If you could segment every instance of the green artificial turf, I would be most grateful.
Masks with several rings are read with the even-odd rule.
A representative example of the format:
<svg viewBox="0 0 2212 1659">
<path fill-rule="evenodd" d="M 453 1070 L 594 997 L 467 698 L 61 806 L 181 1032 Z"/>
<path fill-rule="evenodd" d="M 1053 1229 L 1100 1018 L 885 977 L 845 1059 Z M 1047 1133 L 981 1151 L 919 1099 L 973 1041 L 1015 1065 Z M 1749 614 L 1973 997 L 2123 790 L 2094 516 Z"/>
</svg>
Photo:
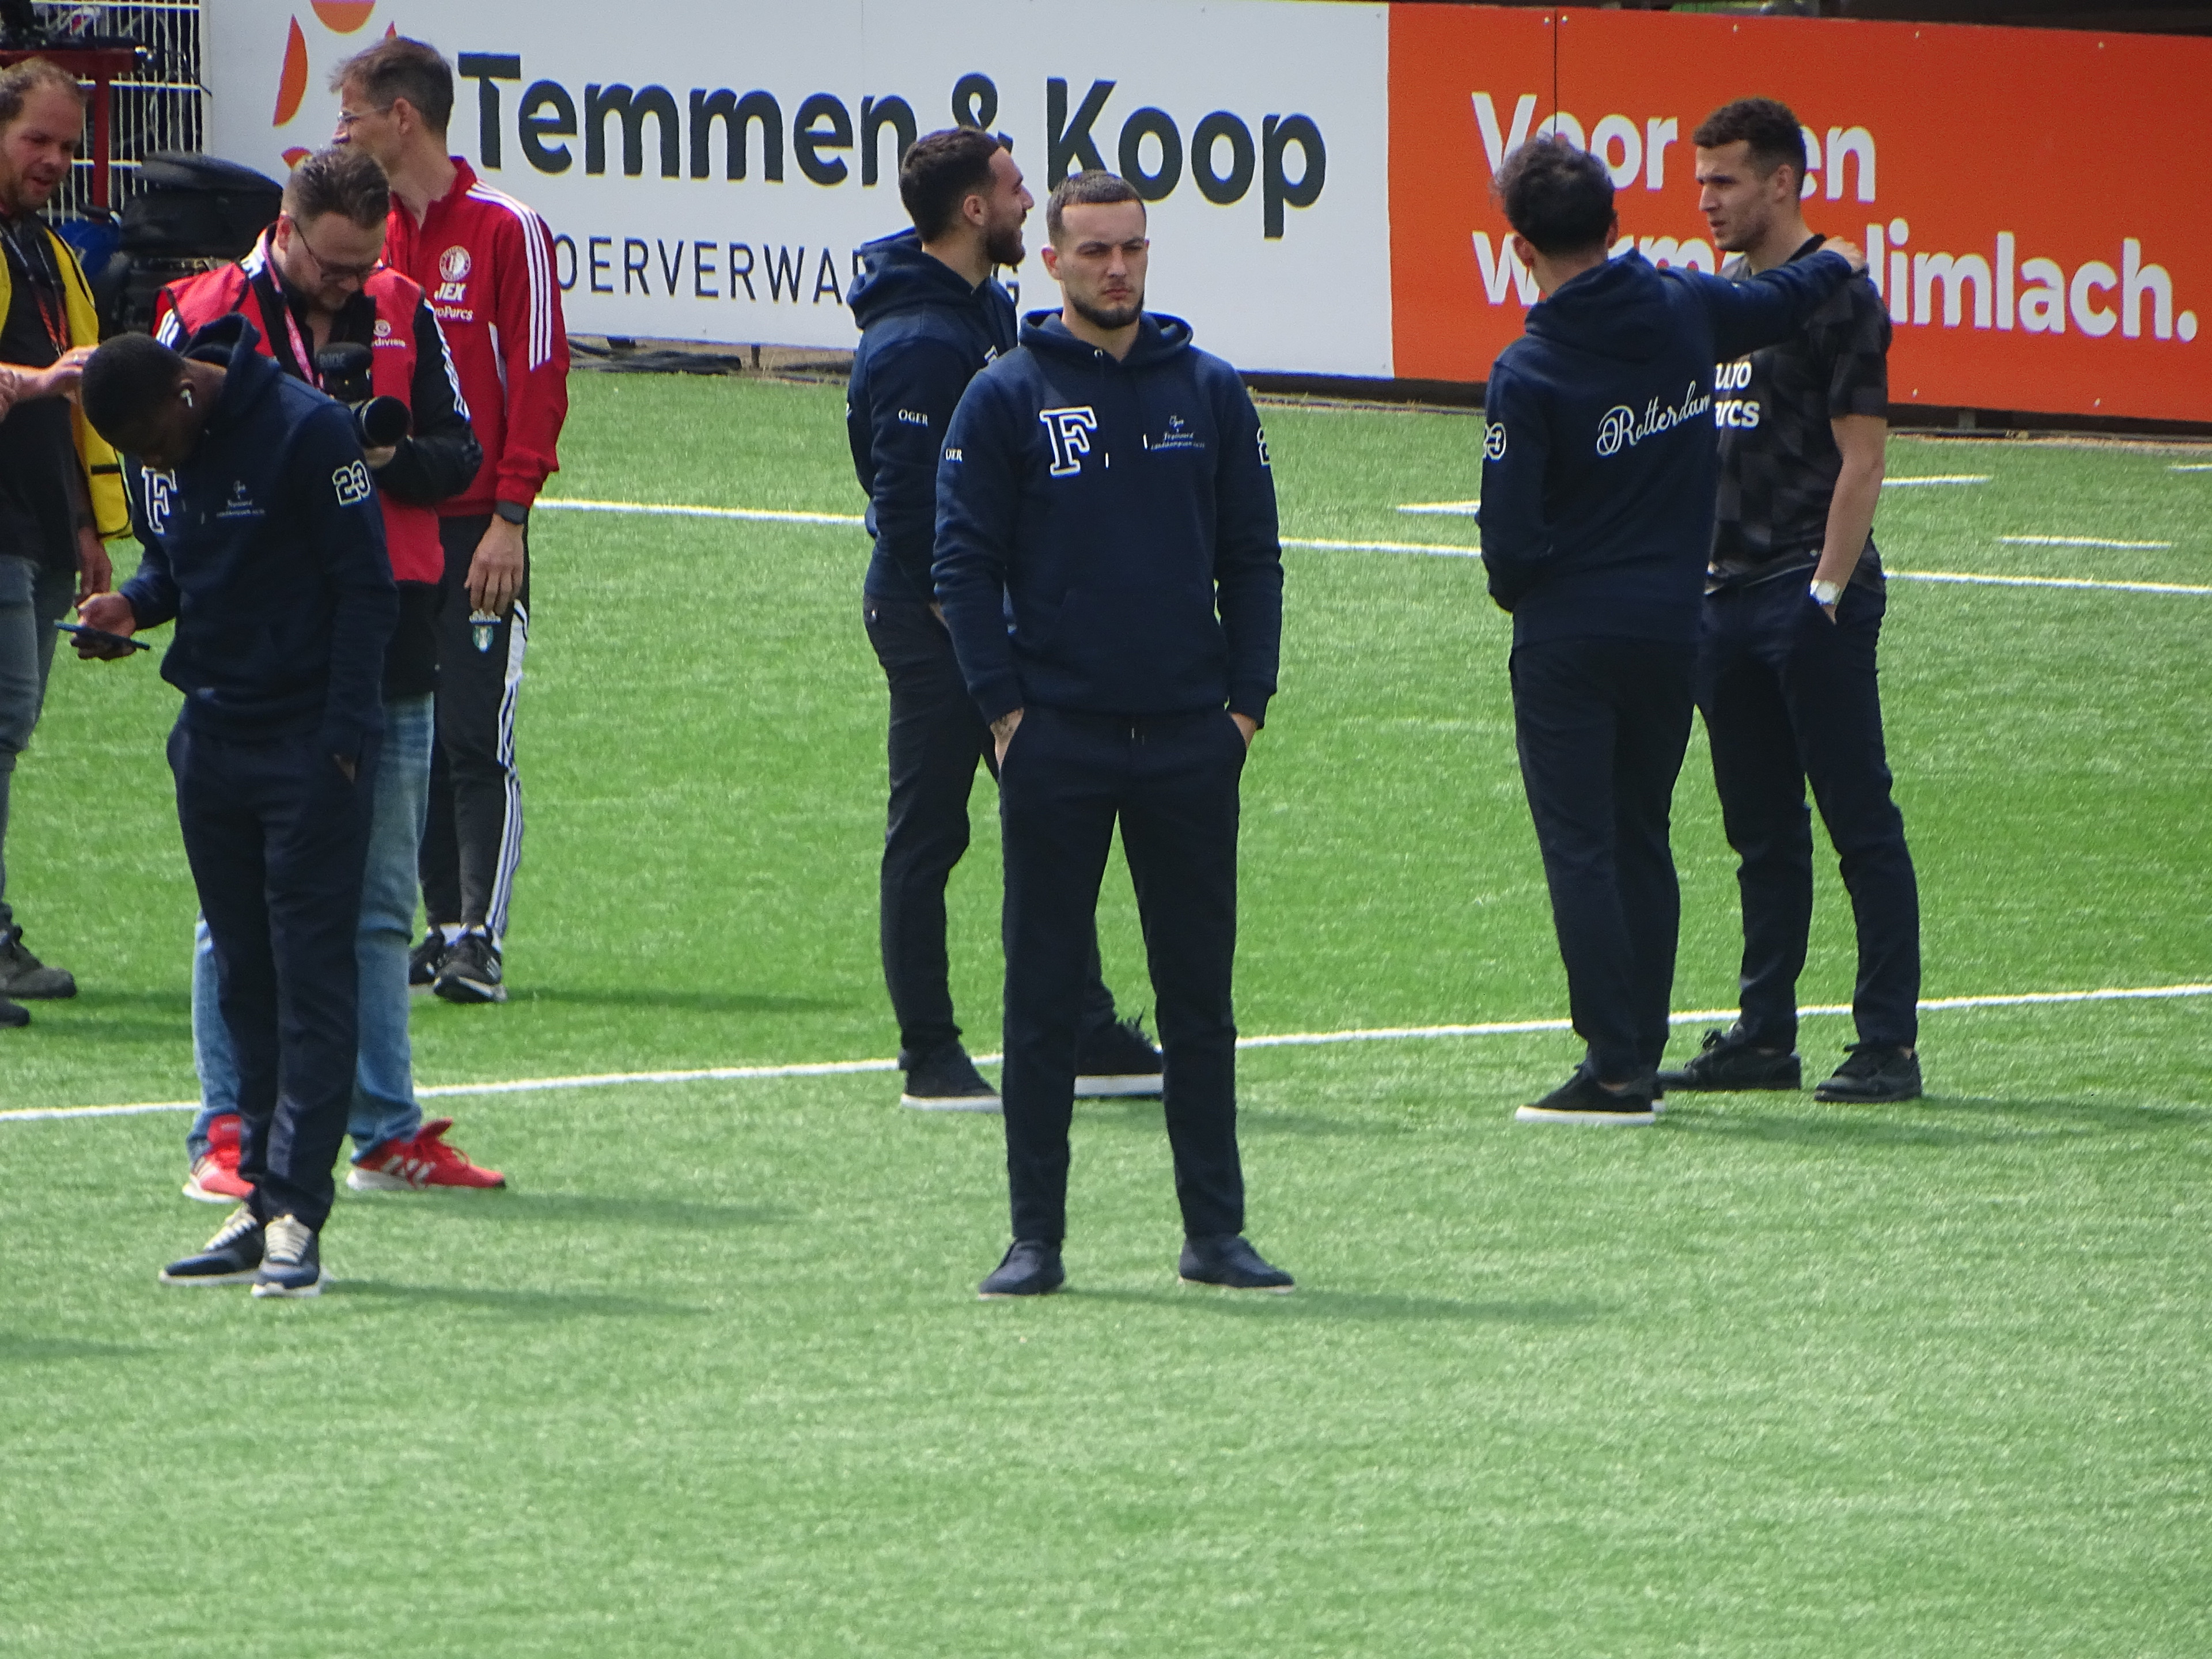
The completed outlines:
<svg viewBox="0 0 2212 1659">
<path fill-rule="evenodd" d="M 434 1103 L 511 1191 L 343 1201 L 328 1232 L 329 1293 L 290 1307 L 154 1283 L 221 1215 L 180 1200 L 182 1115 L 0 1122 L 11 1261 L 0 1304 L 0 1654 L 1155 1655 L 2201 1655 L 2212 1642 L 2212 1407 L 2207 1407 L 2212 998 L 1931 1012 L 1925 1102 L 1844 1111 L 1799 1095 L 1681 1097 L 1653 1132 L 1591 1136 L 1514 1125 L 1511 1104 L 1563 1077 L 1577 1050 L 1566 1033 L 1256 1048 L 1243 1062 L 1252 1233 L 1302 1281 L 1294 1297 L 1243 1300 L 1173 1283 L 1176 1226 L 1156 1103 L 1086 1105 L 1078 1115 L 1066 1295 L 1032 1306 L 973 1301 L 1006 1231 L 997 1122 L 900 1112 L 889 1073 L 474 1095 Z M 536 623 L 520 732 L 530 819 L 502 1010 L 418 1006 L 417 1073 L 426 1084 L 885 1057 L 896 1048 L 874 954 L 884 690 L 858 617 L 865 539 L 853 528 L 544 512 L 536 520 Z M 1510 635 L 1472 560 L 1298 550 L 1289 553 L 1284 689 L 1246 775 L 1239 1023 L 1251 1035 L 1559 1018 L 1565 995 L 1513 757 L 1504 671 Z M 1891 752 L 1925 899 L 1927 994 L 1936 999 L 2212 981 L 2204 595 L 1896 583 L 1883 653 Z M 64 663 L 15 788 L 9 889 L 35 949 L 77 972 L 83 994 L 0 1036 L 0 1108 L 187 1099 L 190 896 L 159 748 L 174 701 L 149 663 Z M 1987 474 L 1990 483 L 1889 491 L 1877 531 L 1893 568 L 2212 586 L 2212 474 L 2175 473 L 2170 453 L 1898 439 L 1893 475 Z M 557 496 L 857 513 L 836 388 L 580 375 Z M 1477 494 L 1480 422 L 1469 416 L 1269 406 L 1285 534 L 1312 539 L 1472 544 L 1473 522 L 1395 509 Z M 1676 799 L 1686 915 L 1677 1006 L 1721 1008 L 1734 994 L 1734 886 L 1699 738 Z M 987 782 L 951 897 L 955 992 L 974 1047 L 997 1046 L 996 836 Z M 1805 1000 L 1849 1000 L 1849 907 L 1824 867 Z M 1126 880 L 1101 907 L 1107 976 L 1131 1008 L 1149 1001 Z M 1801 1043 L 1814 1073 L 1838 1058 L 1849 1022 L 1814 1016 Z M 2007 534 L 2172 542 L 2166 550 L 2022 547 Z"/>
</svg>

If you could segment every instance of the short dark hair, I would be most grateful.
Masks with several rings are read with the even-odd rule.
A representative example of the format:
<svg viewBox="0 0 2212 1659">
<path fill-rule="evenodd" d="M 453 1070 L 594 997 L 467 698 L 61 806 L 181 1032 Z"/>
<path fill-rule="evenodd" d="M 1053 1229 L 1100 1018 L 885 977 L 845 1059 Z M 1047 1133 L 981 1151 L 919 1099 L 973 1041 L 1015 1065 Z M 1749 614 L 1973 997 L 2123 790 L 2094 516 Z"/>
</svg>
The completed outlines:
<svg viewBox="0 0 2212 1659">
<path fill-rule="evenodd" d="M 40 90 L 64 91 L 76 100 L 82 110 L 88 102 L 88 95 L 75 77 L 49 59 L 33 57 L 0 71 L 0 131 L 4 131 L 20 118 L 29 97 Z"/>
<path fill-rule="evenodd" d="M 1057 247 L 1064 233 L 1064 211 L 1067 207 L 1136 202 L 1142 205 L 1142 197 L 1127 179 L 1113 173 L 1095 169 L 1079 172 L 1062 180 L 1051 192 L 1047 202 L 1046 222 L 1048 240 Z"/>
<path fill-rule="evenodd" d="M 381 168 L 366 151 L 350 144 L 331 146 L 305 156 L 293 170 L 283 189 L 283 207 L 295 222 L 313 222 L 331 212 L 339 213 L 356 227 L 365 229 L 383 226 L 390 211 L 390 184 Z"/>
<path fill-rule="evenodd" d="M 1807 172 L 1808 158 L 1802 125 L 1788 106 L 1771 99 L 1756 97 L 1736 100 L 1712 112 L 1692 136 L 1694 148 L 1716 149 L 1740 141 L 1747 143 L 1749 159 L 1762 177 L 1770 177 L 1781 165 L 1791 166 L 1801 188 Z"/>
<path fill-rule="evenodd" d="M 145 334 L 122 334 L 110 339 L 98 348 L 85 363 L 80 385 L 80 404 L 87 422 L 112 444 L 174 389 L 185 363 L 179 354 Z"/>
<path fill-rule="evenodd" d="M 357 85 L 381 109 L 388 110 L 396 100 L 404 98 L 421 114 L 428 126 L 441 136 L 447 129 L 454 103 L 454 83 L 451 67 L 433 46 L 406 37 L 391 37 L 341 63 L 331 79 L 331 89 L 343 93 L 348 85 Z"/>
<path fill-rule="evenodd" d="M 958 126 L 927 134 L 909 147 L 899 164 L 899 189 L 902 204 L 924 241 L 933 240 L 952 228 L 968 196 L 988 192 L 991 180 L 991 159 L 1001 146 L 996 137 L 978 128 Z"/>
<path fill-rule="evenodd" d="M 1493 177 L 1492 193 L 1515 230 L 1545 255 L 1558 258 L 1582 253 L 1607 243 L 1614 221 L 1614 188 L 1607 168 L 1599 158 L 1557 137 L 1547 136 L 1525 143 L 1509 156 Z"/>
</svg>

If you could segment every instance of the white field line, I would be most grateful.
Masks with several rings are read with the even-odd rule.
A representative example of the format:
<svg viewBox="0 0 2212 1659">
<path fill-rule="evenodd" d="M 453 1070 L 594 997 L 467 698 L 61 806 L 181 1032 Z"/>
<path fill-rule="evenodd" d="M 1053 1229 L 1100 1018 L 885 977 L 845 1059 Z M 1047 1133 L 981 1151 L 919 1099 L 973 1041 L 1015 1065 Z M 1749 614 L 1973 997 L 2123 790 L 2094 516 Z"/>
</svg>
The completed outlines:
<svg viewBox="0 0 2212 1659">
<path fill-rule="evenodd" d="M 1479 517 L 1480 499 L 1463 501 L 1399 504 L 1395 510 L 1405 514 Z"/>
<path fill-rule="evenodd" d="M 2189 473 L 2212 472 L 2212 464 L 2202 463 L 2174 464 L 2170 466 L 2170 470 L 2178 473 Z"/>
<path fill-rule="evenodd" d="M 541 498 L 538 506 L 547 509 L 666 517 L 685 517 L 848 527 L 859 527 L 865 522 L 860 516 L 769 509 L 729 508 L 682 504 L 644 503 Z M 1960 584 L 2192 594 L 2212 594 L 2212 587 L 2172 584 L 1891 570 L 1891 578 Z M 1364 551 L 1480 560 L 1480 549 L 1462 544 L 1340 540 L 1284 537 L 1280 544 L 1285 548 L 1328 551 Z M 2172 544 L 2083 543 L 2127 548 L 2165 548 Z M 2009 540 L 2032 541 L 2035 538 L 2006 538 Z"/>
<path fill-rule="evenodd" d="M 1395 510 L 1402 514 L 1445 516 L 1479 517 L 1480 498 L 1461 501 L 1406 503 L 1397 505 Z M 1883 488 L 1978 485 L 1993 482 L 1992 475 L 1926 475 L 1889 477 L 1883 481 Z"/>
<path fill-rule="evenodd" d="M 896 1060 L 877 1060 L 584 1074 L 499 1082 L 423 1086 L 416 1091 L 420 1098 L 488 1096 L 647 1085 L 670 1085 L 708 1081 L 773 1079 L 888 1072 L 898 1069 Z M 1288 1033 L 1243 1037 L 1237 1043 L 1240 1049 L 1442 1039 L 1566 1031 L 1572 1028 L 1568 1019 L 1534 1020 Z M 1923 1000 L 1917 1006 L 1923 1012 L 2131 1000 L 2160 1000 L 2212 996 L 2212 982 L 2165 986 L 1971 996 Z M 127 1116 L 197 1110 L 196 1101 L 0 1110 L 0 1122 Z M 1680 1025 L 1735 1018 L 1735 1009 L 1680 1012 L 1670 1014 L 1670 1024 Z M 1800 1017 L 1848 1015 L 1850 1005 L 1803 1006 Z M 979 1064 L 996 1063 L 1001 1055 L 975 1055 Z"/>
<path fill-rule="evenodd" d="M 2087 537 L 2021 535 L 2009 535 L 1997 538 L 2002 544 L 2018 545 L 2068 547 L 2085 547 L 2131 550 L 2160 550 L 2172 549 L 2175 544 L 2169 541 L 2124 540 Z"/>
<path fill-rule="evenodd" d="M 1898 488 L 1957 485 L 1978 485 L 1992 482 L 1992 475 L 1921 475 L 1885 477 L 1882 488 Z"/>
</svg>

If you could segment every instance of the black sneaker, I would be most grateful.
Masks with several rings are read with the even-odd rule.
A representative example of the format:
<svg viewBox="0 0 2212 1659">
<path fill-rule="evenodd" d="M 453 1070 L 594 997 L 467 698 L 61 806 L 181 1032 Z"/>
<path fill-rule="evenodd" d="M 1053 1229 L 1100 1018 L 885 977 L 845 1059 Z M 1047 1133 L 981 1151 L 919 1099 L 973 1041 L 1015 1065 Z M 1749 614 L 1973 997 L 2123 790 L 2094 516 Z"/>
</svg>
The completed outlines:
<svg viewBox="0 0 2212 1659">
<path fill-rule="evenodd" d="M 0 997 L 0 1029 L 25 1027 L 32 1021 L 29 1011 L 3 997 Z"/>
<path fill-rule="evenodd" d="M 408 980 L 410 990 L 428 990 L 434 985 L 450 948 L 441 929 L 433 925 L 424 939 L 410 954 Z"/>
<path fill-rule="evenodd" d="M 1655 1121 L 1656 1114 L 1649 1085 L 1618 1093 L 1605 1088 L 1586 1066 L 1577 1070 L 1566 1083 L 1534 1103 L 1522 1105 L 1516 1113 L 1516 1120 L 1524 1122 L 1553 1122 L 1647 1127 Z"/>
<path fill-rule="evenodd" d="M 69 999 L 76 995 L 76 984 L 69 972 L 45 965 L 22 945 L 22 933 L 19 927 L 0 932 L 0 997 L 21 1000 Z"/>
<path fill-rule="evenodd" d="M 508 997 L 502 981 L 502 961 L 500 948 L 481 930 L 470 930 L 454 940 L 441 960 L 433 986 L 434 994 L 444 1000 L 461 1004 L 504 1003 Z"/>
<path fill-rule="evenodd" d="M 319 1261 L 318 1234 L 289 1213 L 268 1224 L 264 1234 L 264 1254 L 251 1293 L 256 1297 L 304 1298 L 319 1296 L 324 1280 Z"/>
<path fill-rule="evenodd" d="M 901 1106 L 923 1110 L 996 1113 L 1003 1110 L 1000 1093 L 979 1074 L 963 1047 L 956 1041 L 906 1065 Z"/>
<path fill-rule="evenodd" d="M 1802 1088 L 1801 1060 L 1794 1051 L 1765 1051 L 1753 1045 L 1741 1022 L 1724 1030 L 1708 1030 L 1699 1052 L 1678 1070 L 1660 1072 L 1656 1083 L 1661 1091 L 1794 1091 Z"/>
<path fill-rule="evenodd" d="M 979 1299 L 995 1299 L 1051 1294 L 1060 1290 L 1066 1281 L 1060 1250 L 1057 1244 L 1042 1241 L 1016 1241 L 1006 1252 L 999 1267 L 978 1286 Z"/>
<path fill-rule="evenodd" d="M 1814 1090 L 1814 1098 L 1822 1103 L 1871 1104 L 1902 1102 L 1922 1097 L 1923 1081 L 1917 1052 L 1893 1045 L 1855 1044 L 1835 1073 Z"/>
<path fill-rule="evenodd" d="M 1108 1023 L 1084 1034 L 1079 1042 L 1074 1094 L 1077 1098 L 1157 1097 L 1162 1094 L 1164 1066 L 1161 1054 L 1143 1030 L 1141 1018 Z"/>
<path fill-rule="evenodd" d="M 1183 1283 L 1233 1289 L 1287 1293 L 1294 1289 L 1293 1277 L 1266 1261 L 1241 1234 L 1187 1237 L 1179 1259 L 1177 1273 Z"/>
<path fill-rule="evenodd" d="M 247 1206 L 240 1205 L 200 1252 L 173 1262 L 162 1269 L 159 1276 L 161 1283 L 186 1285 L 217 1285 L 250 1283 L 256 1279 L 264 1258 L 264 1228 Z"/>
</svg>

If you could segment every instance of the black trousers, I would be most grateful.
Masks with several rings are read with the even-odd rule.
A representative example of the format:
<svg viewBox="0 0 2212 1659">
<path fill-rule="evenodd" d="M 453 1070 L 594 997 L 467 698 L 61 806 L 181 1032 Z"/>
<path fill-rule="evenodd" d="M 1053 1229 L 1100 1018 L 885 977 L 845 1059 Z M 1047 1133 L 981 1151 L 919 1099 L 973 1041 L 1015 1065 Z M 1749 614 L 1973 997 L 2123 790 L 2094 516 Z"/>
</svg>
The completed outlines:
<svg viewBox="0 0 2212 1659">
<path fill-rule="evenodd" d="M 1921 970 L 1917 879 L 1885 755 L 1875 658 L 1887 596 L 1854 586 L 1845 589 L 1832 624 L 1798 579 L 1781 579 L 1708 596 L 1698 667 L 1698 702 L 1706 722 L 1727 838 L 1736 854 L 1745 941 L 1741 975 L 1742 1024 L 1760 1047 L 1794 1047 L 1797 1018 L 1796 987 L 1806 957 L 1813 903 L 1813 846 L 1806 793 L 1808 782 L 1838 857 L 1855 917 L 1858 959 L 1853 1006 L 1858 1038 L 1868 1044 L 1915 1045 Z"/>
<path fill-rule="evenodd" d="M 1694 647 L 1631 639 L 1594 636 L 1519 646 L 1512 653 L 1510 668 L 1521 768 L 1545 866 L 1559 945 L 1568 977 L 1573 1027 L 1588 1046 L 1586 1064 L 1605 1083 L 1639 1080 L 1656 1068 L 1666 1045 L 1680 902 L 1668 837 L 1671 797 L 1687 743 L 1692 716 Z"/>
<path fill-rule="evenodd" d="M 241 1133 L 240 1174 L 253 1186 L 252 1208 L 264 1221 L 288 1213 L 319 1230 L 333 1202 L 332 1169 L 347 1128 L 357 1055 L 356 939 L 378 751 L 372 742 L 349 782 L 314 734 L 244 744 L 193 732 L 180 721 L 168 743 L 184 845 L 212 942 L 220 1010 L 235 1054 Z"/>
<path fill-rule="evenodd" d="M 485 929 L 495 940 L 504 937 L 523 835 L 522 799 L 514 750 L 514 720 L 528 634 L 530 595 L 527 564 L 520 592 L 507 617 L 489 629 L 478 646 L 465 580 L 477 545 L 492 520 L 487 514 L 440 520 L 447 571 L 438 623 L 439 683 L 428 818 L 418 864 L 428 922 Z"/>
<path fill-rule="evenodd" d="M 994 744 L 961 676 L 948 631 L 923 603 L 866 597 L 863 621 L 890 687 L 889 806 L 880 878 L 881 950 L 885 981 L 900 1030 L 902 1066 L 917 1061 L 960 1038 L 949 986 L 945 894 L 950 873 L 970 845 L 969 801 L 979 762 L 995 769 Z M 1115 1006 L 1101 977 L 1094 915 L 1082 921 L 1089 957 L 1079 1021 L 1085 1031 L 1114 1021 Z"/>
<path fill-rule="evenodd" d="M 1117 818 L 1139 906 L 1164 1058 L 1164 1109 L 1184 1229 L 1191 1236 L 1243 1231 L 1244 1193 L 1235 1130 L 1235 1027 L 1231 989 L 1235 946 L 1239 784 L 1246 744 L 1226 711 L 1137 719 L 1079 714 L 1030 706 L 1012 739 L 1000 778 L 1005 866 L 1006 1056 L 1001 1088 L 1014 1237 L 1058 1242 L 1064 1237 L 1073 1096 L 1089 933 Z"/>
</svg>

